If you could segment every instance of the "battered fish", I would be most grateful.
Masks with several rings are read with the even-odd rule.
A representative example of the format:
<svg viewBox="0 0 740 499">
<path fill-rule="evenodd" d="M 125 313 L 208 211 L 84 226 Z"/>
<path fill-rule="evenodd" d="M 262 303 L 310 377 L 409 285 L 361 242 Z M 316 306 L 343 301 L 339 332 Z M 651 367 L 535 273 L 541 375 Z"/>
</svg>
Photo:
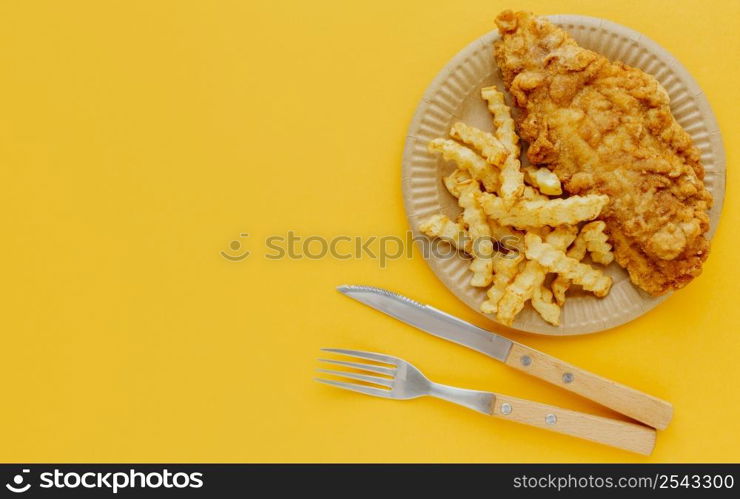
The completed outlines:
<svg viewBox="0 0 740 499">
<path fill-rule="evenodd" d="M 704 173 L 698 150 L 671 114 L 668 94 L 652 76 L 619 62 L 611 62 L 601 55 L 581 47 L 565 32 L 544 19 L 529 13 L 505 11 L 495 20 L 502 38 L 495 45 L 495 57 L 507 87 L 521 111 L 516 124 L 521 138 L 529 142 L 528 157 L 532 163 L 547 166 L 557 174 L 569 194 L 603 193 L 611 198 L 602 215 L 615 250 L 616 261 L 628 270 L 632 282 L 649 293 L 656 296 L 684 286 L 700 273 L 709 251 L 709 243 L 705 236 L 709 228 L 708 210 L 713 200 L 703 184 Z"/>
</svg>

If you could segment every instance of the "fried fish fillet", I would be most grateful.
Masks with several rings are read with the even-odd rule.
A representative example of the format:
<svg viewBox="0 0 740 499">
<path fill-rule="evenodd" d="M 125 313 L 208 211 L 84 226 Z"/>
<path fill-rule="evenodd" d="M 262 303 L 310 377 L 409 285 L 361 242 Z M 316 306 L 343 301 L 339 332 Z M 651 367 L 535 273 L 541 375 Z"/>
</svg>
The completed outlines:
<svg viewBox="0 0 740 499">
<path fill-rule="evenodd" d="M 563 30 L 530 13 L 505 11 L 495 20 L 502 38 L 495 44 L 495 59 L 502 72 L 505 84 L 520 109 L 517 126 L 521 138 L 529 142 L 528 157 L 532 163 L 547 166 L 558 176 L 568 194 L 607 194 L 611 200 L 600 217 L 605 221 L 617 262 L 628 270 L 633 283 L 655 296 L 683 287 L 699 274 L 710 249 L 705 234 L 709 228 L 708 210 L 713 200 L 703 184 L 704 173 L 698 150 L 671 114 L 668 94 L 652 76 L 619 62 L 611 62 L 599 54 L 581 47 Z"/>
</svg>

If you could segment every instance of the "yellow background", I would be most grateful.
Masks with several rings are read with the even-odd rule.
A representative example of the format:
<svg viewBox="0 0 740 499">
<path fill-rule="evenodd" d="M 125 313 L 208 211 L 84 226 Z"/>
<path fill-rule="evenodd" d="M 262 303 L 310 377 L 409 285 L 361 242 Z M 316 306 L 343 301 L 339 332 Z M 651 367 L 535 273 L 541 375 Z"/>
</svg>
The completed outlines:
<svg viewBox="0 0 740 499">
<path fill-rule="evenodd" d="M 188 1 L 129 1 L 5 2 L 0 7 L 0 217 L 2 232 L 0 346 L 0 459 L 4 461 L 629 461 L 736 461 L 740 458 L 738 261 L 740 188 L 732 166 L 738 153 L 739 2 L 691 1 L 527 2 L 457 1 Z M 467 43 L 493 28 L 493 16 L 508 6 L 545 14 L 574 13 L 606 18 L 644 33 L 674 54 L 698 80 L 715 111 L 725 140 L 729 170 L 725 211 L 703 276 L 655 310 L 628 325 L 600 334 L 576 338 L 514 337 L 534 347 L 671 401 L 677 415 L 668 430 L 660 433 L 654 456 L 647 458 L 489 418 L 439 401 L 389 402 L 335 390 L 312 382 L 319 347 L 335 346 L 384 351 L 411 360 L 435 380 L 466 387 L 493 390 L 601 414 L 611 414 L 586 401 L 511 370 L 476 353 L 437 340 L 341 296 L 333 288 L 340 283 L 362 283 L 396 289 L 482 326 L 486 322 L 456 299 L 439 283 L 418 254 L 391 262 L 385 270 L 374 259 L 266 260 L 264 237 L 292 230 L 301 235 L 402 235 L 407 228 L 400 190 L 400 162 L 406 129 L 422 93 L 439 69 Z M 238 264 L 219 255 L 236 239 L 253 254 Z"/>
</svg>

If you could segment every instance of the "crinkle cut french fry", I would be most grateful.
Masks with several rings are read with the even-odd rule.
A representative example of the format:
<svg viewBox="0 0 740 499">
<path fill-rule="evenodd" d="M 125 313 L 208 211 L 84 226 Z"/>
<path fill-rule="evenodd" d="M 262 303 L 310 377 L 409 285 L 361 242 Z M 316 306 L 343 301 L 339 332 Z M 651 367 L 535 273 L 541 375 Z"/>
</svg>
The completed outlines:
<svg viewBox="0 0 740 499">
<path fill-rule="evenodd" d="M 451 244 L 458 249 L 470 253 L 472 242 L 470 237 L 465 229 L 463 224 L 451 220 L 446 216 L 442 214 L 436 214 L 421 222 L 419 228 L 421 232 L 430 237 L 436 237 Z"/>
<path fill-rule="evenodd" d="M 486 214 L 503 224 L 518 227 L 532 227 L 570 225 L 597 217 L 609 200 L 608 196 L 591 194 L 584 196 L 574 196 L 564 199 L 521 201 L 508 208 L 501 198 L 489 193 L 482 193 L 481 202 Z"/>
<path fill-rule="evenodd" d="M 555 326 L 559 326 L 559 321 L 561 309 L 559 305 L 553 302 L 553 293 L 543 283 L 540 286 L 534 289 L 531 301 L 533 307 L 545 321 Z"/>
<path fill-rule="evenodd" d="M 468 232 L 475 243 L 476 250 L 487 255 L 493 254 L 493 247 L 490 226 L 487 218 L 479 203 L 477 194 L 480 192 L 474 188 L 468 188 L 463 191 L 458 200 L 458 204 L 463 210 L 463 220 L 467 227 Z M 479 243 L 478 239 L 484 239 Z M 481 244 L 486 241 L 489 244 Z"/>
<path fill-rule="evenodd" d="M 517 159 L 520 153 L 519 146 L 519 138 L 515 130 L 515 123 L 511 116 L 510 109 L 505 103 L 504 94 L 498 90 L 495 86 L 487 87 L 481 89 L 481 96 L 487 102 L 487 106 L 493 117 L 495 129 L 495 135 L 499 140 Z"/>
<path fill-rule="evenodd" d="M 493 277 L 493 265 L 494 255 L 488 256 L 475 256 L 469 266 L 469 269 L 473 274 L 470 280 L 470 285 L 476 287 L 486 287 L 491 284 Z"/>
<path fill-rule="evenodd" d="M 549 198 L 533 187 L 528 185 L 525 185 L 522 195 L 522 199 L 527 201 L 536 200 L 548 200 Z"/>
<path fill-rule="evenodd" d="M 499 171 L 476 153 L 470 149 L 453 140 L 439 138 L 433 140 L 429 143 L 428 148 L 431 152 L 440 153 L 445 160 L 452 161 L 456 164 L 458 168 L 467 170 L 473 178 L 481 182 L 486 190 L 492 192 L 496 192 L 500 184 L 499 175 Z"/>
<path fill-rule="evenodd" d="M 461 122 L 456 122 L 450 130 L 450 136 L 464 143 L 472 148 L 491 164 L 498 167 L 501 166 L 508 156 L 508 151 L 493 134 L 481 130 Z"/>
<path fill-rule="evenodd" d="M 577 236 L 578 230 L 577 226 L 573 225 L 563 225 L 557 227 L 545 235 L 544 240 L 556 249 L 564 251 L 574 241 Z"/>
<path fill-rule="evenodd" d="M 564 305 L 566 298 L 566 293 L 571 284 L 570 280 L 559 273 L 552 282 L 551 285 L 552 291 L 557 302 L 560 306 Z M 566 255 L 571 258 L 580 261 L 584 258 L 587 250 L 585 238 L 584 240 L 582 233 L 579 233 L 572 245 L 567 251 Z"/>
<path fill-rule="evenodd" d="M 513 252 L 505 255 L 498 255 L 494 258 L 493 267 L 494 274 L 492 284 L 487 293 L 487 298 L 481 305 L 481 309 L 484 313 L 491 314 L 496 314 L 498 303 L 505 294 L 507 286 L 513 281 L 520 269 L 520 266 L 524 259 L 524 252 L 514 253 Z"/>
<path fill-rule="evenodd" d="M 528 166 L 523 168 L 524 178 L 525 181 L 532 186 L 536 187 L 541 193 L 553 196 L 557 196 L 562 194 L 562 188 L 561 183 L 557 175 L 547 168 L 541 167 Z"/>
<path fill-rule="evenodd" d="M 524 188 L 523 175 L 520 169 L 520 164 L 519 159 L 515 157 L 510 153 L 500 170 L 500 184 L 499 193 L 504 201 L 508 205 L 512 205 L 515 201 L 522 193 Z"/>
<path fill-rule="evenodd" d="M 447 189 L 455 198 L 459 198 L 463 189 L 473 185 L 476 181 L 472 178 L 467 170 L 458 168 L 449 175 L 443 179 Z"/>
<path fill-rule="evenodd" d="M 504 294 L 498 302 L 496 316 L 499 321 L 504 324 L 510 326 L 516 316 L 522 309 L 527 300 L 530 299 L 534 289 L 541 284 L 540 278 L 544 279 L 544 274 L 540 265 L 532 261 L 527 261 L 523 268 L 506 288 Z"/>
<path fill-rule="evenodd" d="M 563 275 L 575 283 L 581 285 L 585 290 L 593 292 L 597 297 L 604 297 L 608 292 L 612 283 L 611 278 L 600 271 L 569 257 L 562 251 L 545 242 L 536 234 L 528 233 L 525 237 L 526 257 L 537 262 L 551 272 L 556 272 Z"/>
<path fill-rule="evenodd" d="M 605 222 L 599 220 L 588 223 L 582 227 L 581 232 L 586 242 L 587 248 L 592 260 L 597 263 L 604 265 L 608 265 L 614 260 L 614 256 L 612 252 L 612 247 L 608 242 L 608 236 L 604 233 L 606 226 Z"/>
<path fill-rule="evenodd" d="M 509 152 L 501 169 L 499 193 L 507 206 L 511 205 L 517 197 L 521 196 L 524 186 L 524 175 L 521 169 L 519 157 L 520 151 L 514 123 L 509 108 L 505 103 L 503 94 L 494 87 L 487 87 L 481 90 L 482 97 L 487 101 L 488 107 L 493 116 L 494 124 L 496 128 L 495 133 L 498 139 Z"/>
<path fill-rule="evenodd" d="M 463 221 L 467 225 L 467 229 L 472 241 L 470 254 L 474 257 L 469 267 L 473 274 L 470 283 L 476 287 L 486 287 L 492 282 L 494 247 L 488 220 L 478 201 L 479 190 L 475 187 L 471 187 L 464 189 L 458 200 L 459 205 L 463 208 Z"/>
<path fill-rule="evenodd" d="M 524 268 L 515 278 L 506 290 L 498 305 L 497 319 L 507 325 L 511 325 L 514 319 L 522 309 L 527 300 L 531 299 L 535 290 L 543 284 L 546 274 L 545 268 L 536 261 L 530 260 L 525 263 Z M 562 226 L 555 229 L 546 236 L 546 240 L 556 247 L 565 248 L 572 242 L 576 235 L 577 228 L 573 226 Z M 525 242 L 530 235 L 536 237 L 542 241 L 540 237 L 528 231 L 525 237 Z"/>
</svg>

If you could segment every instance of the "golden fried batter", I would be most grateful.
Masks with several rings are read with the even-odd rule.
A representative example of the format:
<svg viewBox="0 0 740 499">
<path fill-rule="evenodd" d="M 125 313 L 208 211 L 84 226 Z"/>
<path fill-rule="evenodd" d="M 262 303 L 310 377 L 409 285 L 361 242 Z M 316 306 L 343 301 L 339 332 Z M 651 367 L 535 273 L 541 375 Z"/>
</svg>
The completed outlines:
<svg viewBox="0 0 740 499">
<path fill-rule="evenodd" d="M 689 135 L 678 125 L 671 113 L 668 94 L 652 76 L 619 62 L 611 62 L 599 54 L 581 47 L 565 32 L 544 19 L 528 13 L 505 11 L 495 19 L 502 37 L 495 45 L 495 57 L 507 86 L 521 112 L 516 124 L 521 138 L 529 142 L 528 157 L 532 163 L 547 166 L 560 178 L 567 194 L 607 194 L 611 200 L 600 216 L 606 223 L 617 262 L 628 270 L 633 283 L 655 296 L 682 287 L 699 274 L 710 246 L 704 235 L 709 227 L 708 211 L 712 200 L 703 183 L 703 165 Z"/>
</svg>

